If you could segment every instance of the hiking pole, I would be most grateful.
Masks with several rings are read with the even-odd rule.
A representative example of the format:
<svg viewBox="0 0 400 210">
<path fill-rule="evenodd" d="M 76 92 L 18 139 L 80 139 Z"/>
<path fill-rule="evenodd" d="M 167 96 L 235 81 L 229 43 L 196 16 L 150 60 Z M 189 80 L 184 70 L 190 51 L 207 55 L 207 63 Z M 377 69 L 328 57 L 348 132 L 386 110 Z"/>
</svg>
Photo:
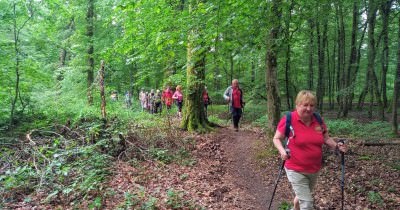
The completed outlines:
<svg viewBox="0 0 400 210">
<path fill-rule="evenodd" d="M 272 203 L 277 187 L 278 184 L 283 170 L 286 160 L 282 160 L 281 166 L 280 166 L 277 179 L 276 178 L 274 189 L 272 195 L 272 196 L 269 203 L 268 210 L 272 209 L 271 208 Z M 285 149 L 287 154 L 289 155 L 290 154 L 290 150 L 289 149 Z"/>
<path fill-rule="evenodd" d="M 344 208 L 344 187 L 345 171 L 345 161 L 344 152 L 340 151 L 341 159 L 341 169 L 342 173 L 341 176 L 341 209 L 343 210 Z M 340 143 L 344 144 L 344 139 L 341 139 L 337 142 Z"/>
</svg>

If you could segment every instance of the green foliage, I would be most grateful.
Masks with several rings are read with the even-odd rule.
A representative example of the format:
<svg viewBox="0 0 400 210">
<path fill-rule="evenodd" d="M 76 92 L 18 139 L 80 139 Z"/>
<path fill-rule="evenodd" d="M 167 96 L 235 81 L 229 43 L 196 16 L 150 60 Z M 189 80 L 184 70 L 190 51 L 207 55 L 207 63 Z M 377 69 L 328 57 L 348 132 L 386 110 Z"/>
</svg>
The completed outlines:
<svg viewBox="0 0 400 210">
<path fill-rule="evenodd" d="M 284 201 L 279 205 L 278 209 L 281 210 L 290 210 L 292 208 L 292 204 L 290 202 Z"/>
<path fill-rule="evenodd" d="M 184 193 L 183 191 L 176 191 L 176 190 L 172 188 L 167 190 L 167 199 L 166 203 L 168 208 L 173 209 L 204 209 L 204 208 L 194 204 L 193 203 L 191 200 L 187 200 L 187 198 L 185 198 Z"/>
<path fill-rule="evenodd" d="M 152 147 L 149 151 L 150 155 L 155 159 L 163 163 L 167 164 L 171 163 L 173 158 L 172 155 L 170 155 L 167 149 L 153 148 Z"/>
<path fill-rule="evenodd" d="M 374 121 L 369 123 L 360 123 L 353 119 L 346 120 L 342 119 L 336 120 L 326 120 L 327 126 L 329 127 L 329 131 L 331 136 L 349 136 L 354 138 L 369 139 L 376 137 L 372 140 L 383 139 L 388 139 L 393 138 L 393 133 L 392 135 L 390 124 L 387 122 L 378 121 Z"/>
<path fill-rule="evenodd" d="M 383 199 L 381 195 L 378 193 L 380 192 L 370 191 L 368 193 L 368 201 L 375 204 L 379 204 L 379 205 L 383 204 Z"/>
</svg>

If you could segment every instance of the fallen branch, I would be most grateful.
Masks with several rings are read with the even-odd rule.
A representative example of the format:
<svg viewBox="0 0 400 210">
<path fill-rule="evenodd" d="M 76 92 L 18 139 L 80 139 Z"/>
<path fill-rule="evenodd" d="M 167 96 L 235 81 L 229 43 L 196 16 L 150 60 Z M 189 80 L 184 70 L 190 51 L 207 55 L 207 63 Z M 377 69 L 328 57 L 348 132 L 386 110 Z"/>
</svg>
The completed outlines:
<svg viewBox="0 0 400 210">
<path fill-rule="evenodd" d="M 400 145 L 400 141 L 383 142 L 372 142 L 362 141 L 360 144 L 363 146 L 380 146 L 395 145 Z"/>
</svg>

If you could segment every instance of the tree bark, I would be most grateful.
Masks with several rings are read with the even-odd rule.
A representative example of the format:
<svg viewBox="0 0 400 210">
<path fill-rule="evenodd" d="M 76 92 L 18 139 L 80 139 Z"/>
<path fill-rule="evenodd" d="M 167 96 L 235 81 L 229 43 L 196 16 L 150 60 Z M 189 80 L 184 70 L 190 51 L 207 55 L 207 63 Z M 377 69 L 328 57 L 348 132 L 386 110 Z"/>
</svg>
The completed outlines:
<svg viewBox="0 0 400 210">
<path fill-rule="evenodd" d="M 392 109 L 392 130 L 394 134 L 400 136 L 399 132 L 398 131 L 398 122 L 397 118 L 398 114 L 398 109 L 397 109 L 399 101 L 400 96 L 399 98 L 400 92 L 399 94 L 400 88 L 400 16 L 398 16 L 398 37 L 397 61 L 397 71 L 395 75 L 394 88 L 393 94 Z"/>
<path fill-rule="evenodd" d="M 323 113 L 323 101 L 325 93 L 325 82 L 324 84 L 325 78 L 325 48 L 327 44 L 327 37 L 328 23 L 326 18 L 322 18 L 322 22 L 318 22 L 317 24 L 318 56 L 318 78 L 316 96 L 317 94 L 317 106 L 319 110 L 319 112 Z M 328 8 L 326 4 L 322 5 L 322 12 L 319 13 L 321 14 L 325 14 L 329 13 L 329 9 Z M 322 35 L 320 29 L 320 28 L 321 24 L 323 28 L 322 31 Z"/>
<path fill-rule="evenodd" d="M 369 1 L 368 24 L 368 65 L 367 70 L 369 74 L 370 78 L 369 76 L 370 81 L 366 81 L 369 83 L 365 85 L 367 86 L 370 85 L 371 95 L 374 94 L 378 103 L 380 116 L 382 121 L 384 120 L 384 111 L 379 88 L 378 81 L 375 71 L 375 59 L 376 55 L 375 40 L 375 26 L 376 20 L 377 6 L 375 1 L 371 0 L 372 1 Z"/>
<path fill-rule="evenodd" d="M 359 0 L 354 0 L 353 5 L 353 18 L 352 25 L 351 44 L 350 51 L 349 64 L 347 69 L 344 83 L 342 92 L 344 92 L 344 99 L 343 103 L 342 116 L 346 118 L 351 107 L 352 99 L 353 93 L 354 95 L 354 91 L 355 77 L 353 81 L 353 72 L 356 72 L 357 66 L 357 39 L 359 20 Z"/>
<path fill-rule="evenodd" d="M 387 91 L 386 84 L 387 78 L 387 74 L 389 62 L 389 34 L 388 30 L 389 26 L 389 19 L 392 3 L 393 0 L 383 0 L 382 5 L 381 3 L 382 19 L 382 30 L 383 42 L 382 57 L 381 61 L 382 67 L 382 75 L 381 90 L 383 103 L 383 107 L 386 108 L 388 107 Z"/>
<path fill-rule="evenodd" d="M 271 10 L 269 19 L 271 23 L 271 27 L 268 37 L 267 42 L 266 65 L 266 89 L 268 101 L 267 102 L 268 128 L 270 134 L 272 134 L 275 130 L 280 118 L 280 109 L 281 105 L 280 102 L 279 89 L 277 81 L 277 56 L 279 47 L 277 43 L 279 36 L 279 32 L 281 27 L 280 18 L 282 14 L 280 6 L 282 2 L 279 0 L 273 0 Z"/>
<path fill-rule="evenodd" d="M 206 49 L 203 41 L 198 38 L 201 31 L 201 24 L 196 24 L 190 31 L 188 36 L 187 53 L 187 74 L 186 93 L 184 99 L 184 104 L 183 115 L 181 124 L 181 128 L 190 131 L 205 132 L 209 130 L 211 125 L 208 120 L 205 112 L 204 105 L 202 98 L 202 93 L 204 89 L 206 56 Z M 189 4 L 189 13 L 196 17 L 197 2 L 192 0 Z"/>
<path fill-rule="evenodd" d="M 314 84 L 313 86 L 314 80 L 313 81 L 314 75 L 314 62 L 313 64 L 314 58 L 314 36 L 315 24 L 314 20 L 309 19 L 308 21 L 309 29 L 309 47 L 308 64 L 309 68 L 308 81 L 308 89 L 311 90 L 314 88 Z"/>
<path fill-rule="evenodd" d="M 87 96 L 88 104 L 91 105 L 93 104 L 93 97 L 92 92 L 93 90 L 92 85 L 94 81 L 94 48 L 93 44 L 94 26 L 94 0 L 88 0 L 88 6 L 86 19 L 87 21 L 87 26 L 86 31 L 87 29 L 86 35 L 88 39 L 88 48 L 87 52 L 88 56 L 88 60 L 87 79 Z"/>
<path fill-rule="evenodd" d="M 104 77 L 105 73 L 104 62 L 102 59 L 101 64 L 100 71 L 100 75 L 99 84 L 100 88 L 101 106 L 101 112 L 103 120 L 105 120 L 105 122 L 107 118 L 106 109 L 106 105 L 105 88 Z"/>
<path fill-rule="evenodd" d="M 285 21 L 285 40 L 286 50 L 285 55 L 286 53 L 285 68 L 285 85 L 286 99 L 287 109 L 289 110 L 293 107 L 291 103 L 291 98 L 290 89 L 289 84 L 290 86 L 290 71 L 291 51 L 291 46 L 290 42 L 291 38 L 290 29 L 290 25 L 294 3 L 293 1 L 294 0 L 290 1 L 290 6 L 288 11 L 287 12 L 289 13 L 288 16 Z"/>
<path fill-rule="evenodd" d="M 20 93 L 20 64 L 21 60 L 20 55 L 20 44 L 19 46 L 20 38 L 19 40 L 20 31 L 24 28 L 27 23 L 33 16 L 33 11 L 31 7 L 31 4 L 29 4 L 28 9 L 30 13 L 29 17 L 22 23 L 20 27 L 18 27 L 17 20 L 16 2 L 14 2 L 13 5 L 13 35 L 14 41 L 15 63 L 15 86 L 14 97 L 11 102 L 10 123 L 10 128 L 12 129 L 14 125 L 15 119 L 15 113 L 16 105 L 19 98 L 21 103 L 21 104 L 24 108 L 24 104 Z"/>
<path fill-rule="evenodd" d="M 345 25 L 343 17 L 344 16 L 343 11 L 343 7 L 342 2 L 338 2 L 336 6 L 337 15 L 338 33 L 338 52 L 337 75 L 337 84 L 336 88 L 337 88 L 339 94 L 337 94 L 337 101 L 339 106 L 339 110 L 343 110 L 344 102 L 344 98 L 341 91 L 342 91 L 343 87 L 343 83 L 345 79 L 345 70 L 344 72 L 345 66 L 345 55 L 346 57 L 345 51 L 346 47 L 345 42 L 346 37 L 345 36 Z"/>
</svg>

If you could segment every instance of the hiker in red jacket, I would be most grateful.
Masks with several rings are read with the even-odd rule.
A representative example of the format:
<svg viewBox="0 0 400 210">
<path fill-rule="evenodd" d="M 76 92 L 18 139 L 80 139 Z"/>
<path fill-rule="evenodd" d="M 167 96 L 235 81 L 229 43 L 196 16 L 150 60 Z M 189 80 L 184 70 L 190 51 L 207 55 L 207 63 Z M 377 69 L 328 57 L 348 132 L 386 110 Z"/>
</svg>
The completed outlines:
<svg viewBox="0 0 400 210">
<path fill-rule="evenodd" d="M 202 92 L 202 97 L 204 105 L 205 112 L 205 116 L 209 116 L 207 114 L 207 108 L 208 106 L 211 102 L 207 89 L 207 87 L 204 87 L 203 94 Z"/>
<path fill-rule="evenodd" d="M 243 92 L 242 91 L 239 87 L 239 82 L 237 79 L 233 79 L 235 80 L 232 80 L 232 85 L 228 87 L 224 93 L 224 99 L 228 101 L 229 102 L 229 106 L 230 112 L 232 116 L 233 125 L 236 132 L 239 130 L 239 122 L 242 115 L 242 110 L 244 106 L 243 96 Z"/>
<path fill-rule="evenodd" d="M 167 88 L 163 91 L 162 96 L 162 100 L 168 110 L 172 108 L 171 107 L 173 101 L 172 97 L 173 93 L 169 86 L 167 86 Z"/>
</svg>

